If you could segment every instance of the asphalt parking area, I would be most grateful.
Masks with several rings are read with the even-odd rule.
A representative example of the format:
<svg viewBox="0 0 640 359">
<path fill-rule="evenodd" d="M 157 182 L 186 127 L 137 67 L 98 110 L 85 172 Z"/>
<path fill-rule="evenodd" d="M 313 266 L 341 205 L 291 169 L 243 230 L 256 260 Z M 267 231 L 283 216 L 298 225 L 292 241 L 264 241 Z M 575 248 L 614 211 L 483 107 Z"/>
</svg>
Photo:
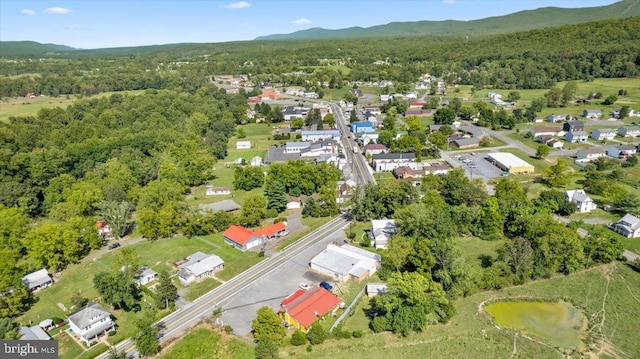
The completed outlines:
<svg viewBox="0 0 640 359">
<path fill-rule="evenodd" d="M 493 165 L 488 159 L 487 152 L 481 152 L 483 153 L 465 154 L 458 158 L 455 159 L 460 162 L 470 179 L 481 178 L 486 183 L 490 180 L 501 176 L 503 172 L 501 169 Z M 465 164 L 464 160 L 471 161 Z"/>
</svg>

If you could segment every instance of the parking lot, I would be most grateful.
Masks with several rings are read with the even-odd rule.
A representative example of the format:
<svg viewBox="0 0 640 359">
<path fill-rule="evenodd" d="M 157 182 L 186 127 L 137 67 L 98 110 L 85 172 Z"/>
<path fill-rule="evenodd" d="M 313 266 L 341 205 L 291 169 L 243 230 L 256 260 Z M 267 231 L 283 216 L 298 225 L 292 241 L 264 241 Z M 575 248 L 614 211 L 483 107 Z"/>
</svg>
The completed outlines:
<svg viewBox="0 0 640 359">
<path fill-rule="evenodd" d="M 477 153 L 472 153 L 455 156 L 454 159 L 460 163 L 462 168 L 464 168 L 470 178 L 481 178 L 486 183 L 491 179 L 501 176 L 503 172 L 501 169 L 493 165 L 487 158 L 487 152 Z"/>
</svg>

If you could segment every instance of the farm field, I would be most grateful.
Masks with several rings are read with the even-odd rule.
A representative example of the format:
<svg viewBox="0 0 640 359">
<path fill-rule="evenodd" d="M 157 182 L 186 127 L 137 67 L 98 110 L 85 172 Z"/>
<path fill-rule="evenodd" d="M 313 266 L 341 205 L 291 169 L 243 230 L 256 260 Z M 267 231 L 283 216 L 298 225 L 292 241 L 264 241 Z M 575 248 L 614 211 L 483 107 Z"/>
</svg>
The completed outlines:
<svg viewBox="0 0 640 359">
<path fill-rule="evenodd" d="M 45 108 L 51 108 L 60 107 L 64 109 L 69 105 L 76 101 L 78 98 L 74 96 L 64 96 L 54 97 L 43 96 L 32 99 L 19 98 L 5 99 L 0 102 L 0 122 L 8 122 L 9 117 L 17 117 L 36 116 L 39 110 Z M 132 95 L 142 94 L 143 90 L 138 90 L 136 91 L 112 92 L 107 92 L 83 98 L 98 98 L 111 95 L 115 93 L 120 93 Z"/>
</svg>

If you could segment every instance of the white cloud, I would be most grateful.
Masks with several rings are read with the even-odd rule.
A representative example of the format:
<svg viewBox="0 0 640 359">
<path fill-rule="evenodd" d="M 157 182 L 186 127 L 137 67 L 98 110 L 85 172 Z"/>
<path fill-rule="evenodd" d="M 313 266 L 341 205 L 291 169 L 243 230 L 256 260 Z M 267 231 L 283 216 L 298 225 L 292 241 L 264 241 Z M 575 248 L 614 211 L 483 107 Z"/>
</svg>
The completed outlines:
<svg viewBox="0 0 640 359">
<path fill-rule="evenodd" d="M 455 4 L 456 0 L 443 0 L 442 2 L 445 4 Z"/>
<path fill-rule="evenodd" d="M 45 12 L 49 14 L 67 14 L 73 11 L 70 9 L 65 8 L 61 7 L 53 7 L 45 9 Z"/>
<path fill-rule="evenodd" d="M 224 6 L 225 8 L 230 9 L 238 9 L 247 8 L 251 6 L 251 4 L 245 1 L 238 1 L 240 2 L 231 3 Z"/>
<path fill-rule="evenodd" d="M 22 11 L 21 9 L 21 14 L 26 15 L 34 15 L 37 13 L 33 10 L 29 9 L 23 9 Z"/>
<path fill-rule="evenodd" d="M 292 21 L 293 24 L 298 25 L 310 24 L 313 22 L 310 20 L 305 18 L 302 18 Z"/>
</svg>

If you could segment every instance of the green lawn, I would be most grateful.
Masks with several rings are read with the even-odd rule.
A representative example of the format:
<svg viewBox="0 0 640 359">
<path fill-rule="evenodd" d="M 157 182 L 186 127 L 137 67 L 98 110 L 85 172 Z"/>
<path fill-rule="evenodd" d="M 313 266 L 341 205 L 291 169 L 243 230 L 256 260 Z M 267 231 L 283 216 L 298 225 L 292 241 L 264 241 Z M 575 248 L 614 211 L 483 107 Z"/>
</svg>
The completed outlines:
<svg viewBox="0 0 640 359">
<path fill-rule="evenodd" d="M 304 231 L 294 234 L 290 234 L 276 246 L 277 250 L 281 250 L 293 243 L 294 243 L 308 234 L 314 231 L 321 226 L 326 223 L 332 218 L 328 217 L 321 217 L 317 218 L 309 217 L 301 217 L 301 224 L 307 227 Z"/>
<path fill-rule="evenodd" d="M 211 358 L 228 359 L 255 359 L 254 346 L 247 342 L 231 336 L 223 335 L 206 325 L 202 325 L 191 332 L 170 347 L 163 351 L 159 358 L 174 359 L 207 359 Z"/>
<path fill-rule="evenodd" d="M 188 289 L 185 295 L 183 296 L 185 300 L 189 301 L 193 301 L 202 295 L 218 287 L 221 283 L 212 278 L 207 278 L 202 281 L 197 283 L 193 283 L 189 285 Z"/>
<path fill-rule="evenodd" d="M 568 276 L 559 275 L 551 278 L 497 291 L 481 292 L 454 302 L 457 313 L 449 323 L 429 326 L 423 332 L 412 334 L 405 338 L 388 333 L 373 334 L 369 329 L 366 314 L 368 307 L 366 298 L 357 306 L 353 316 L 348 316 L 344 328 L 351 330 L 361 329 L 366 333 L 363 337 L 346 340 L 329 339 L 323 345 L 314 346 L 311 353 L 306 352 L 305 347 L 285 347 L 280 352 L 280 358 L 321 358 L 344 359 L 362 358 L 375 359 L 398 358 L 408 359 L 429 357 L 438 358 L 567 358 L 591 357 L 586 352 L 562 353 L 552 346 L 516 335 L 513 330 L 496 327 L 489 315 L 479 309 L 481 303 L 488 300 L 530 297 L 552 300 L 566 298 L 576 307 L 584 311 L 589 320 L 587 341 L 597 350 L 601 348 L 615 348 L 620 355 L 615 357 L 635 358 L 640 357 L 640 348 L 637 344 L 637 318 L 640 314 L 640 275 L 624 264 L 616 263 L 609 265 L 601 266 Z M 606 343 L 601 342 L 599 338 L 604 338 Z"/>
</svg>

